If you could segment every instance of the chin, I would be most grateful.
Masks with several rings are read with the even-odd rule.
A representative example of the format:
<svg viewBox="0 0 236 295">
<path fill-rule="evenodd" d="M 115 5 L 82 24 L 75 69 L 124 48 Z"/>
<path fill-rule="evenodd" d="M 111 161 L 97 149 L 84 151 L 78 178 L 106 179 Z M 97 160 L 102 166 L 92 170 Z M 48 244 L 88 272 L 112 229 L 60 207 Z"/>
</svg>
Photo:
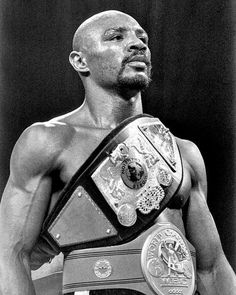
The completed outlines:
<svg viewBox="0 0 236 295">
<path fill-rule="evenodd" d="M 147 88 L 149 85 L 151 79 L 145 75 L 136 75 L 132 77 L 119 76 L 118 79 L 118 86 L 120 89 L 124 88 L 128 88 L 131 90 L 136 90 L 141 91 Z"/>
</svg>

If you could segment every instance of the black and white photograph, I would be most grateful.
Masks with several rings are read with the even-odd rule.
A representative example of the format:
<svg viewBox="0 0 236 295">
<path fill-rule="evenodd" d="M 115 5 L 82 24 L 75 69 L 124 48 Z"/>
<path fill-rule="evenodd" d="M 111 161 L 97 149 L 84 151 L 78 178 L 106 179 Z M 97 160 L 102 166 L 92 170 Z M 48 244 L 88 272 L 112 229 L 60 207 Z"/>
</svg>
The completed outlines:
<svg viewBox="0 0 236 295">
<path fill-rule="evenodd" d="M 234 0 L 55 0 L 1 0 L 0 5 L 0 198 L 0 295 L 236 295 L 236 61 L 236 4 Z"/>
</svg>

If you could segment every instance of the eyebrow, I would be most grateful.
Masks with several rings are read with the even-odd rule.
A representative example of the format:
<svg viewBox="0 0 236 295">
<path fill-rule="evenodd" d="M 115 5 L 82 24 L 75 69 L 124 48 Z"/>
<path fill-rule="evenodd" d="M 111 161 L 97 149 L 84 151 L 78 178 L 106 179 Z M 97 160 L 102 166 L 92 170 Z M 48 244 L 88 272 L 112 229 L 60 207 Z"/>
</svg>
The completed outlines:
<svg viewBox="0 0 236 295">
<path fill-rule="evenodd" d="M 130 28 L 123 26 L 125 27 L 113 27 L 109 28 L 105 31 L 103 35 L 105 36 L 109 34 L 109 33 L 115 31 L 113 32 L 118 32 L 122 33 L 130 30 L 128 29 Z M 136 33 L 146 35 L 148 38 L 148 36 L 147 32 L 143 29 L 141 28 L 137 28 L 135 31 Z"/>
</svg>

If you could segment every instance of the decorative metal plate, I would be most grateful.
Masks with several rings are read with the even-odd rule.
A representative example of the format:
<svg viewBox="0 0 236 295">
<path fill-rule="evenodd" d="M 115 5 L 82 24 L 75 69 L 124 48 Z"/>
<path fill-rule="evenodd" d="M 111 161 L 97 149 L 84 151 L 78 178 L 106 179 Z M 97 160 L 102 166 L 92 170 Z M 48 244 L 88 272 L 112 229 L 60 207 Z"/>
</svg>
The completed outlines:
<svg viewBox="0 0 236 295">
<path fill-rule="evenodd" d="M 173 172 L 167 162 L 170 162 L 173 167 L 176 163 L 174 156 L 174 138 L 157 119 L 149 123 L 145 123 L 131 127 L 127 136 L 123 138 L 121 142 L 115 138 L 119 142 L 111 152 L 99 166 L 91 176 L 100 191 L 108 203 L 117 215 L 120 223 L 125 226 L 132 226 L 136 220 L 133 208 L 138 210 L 143 214 L 147 214 L 155 209 L 159 209 L 161 202 L 164 198 L 168 188 L 172 185 L 174 170 Z M 159 150 L 163 150 L 162 155 L 160 155 Z M 160 136 L 156 130 L 159 130 Z M 123 212 L 126 207 L 126 213 Z M 157 124 L 159 129 L 156 129 Z M 160 147 L 157 147 L 160 143 Z M 166 152 L 167 148 L 169 152 Z"/>
<path fill-rule="evenodd" d="M 139 126 L 140 129 L 143 133 L 153 145 L 161 154 L 167 161 L 170 166 L 175 170 L 176 170 L 176 163 L 175 142 L 174 138 L 170 132 L 168 128 L 167 128 L 159 121 L 160 122 L 152 123 L 146 123 Z"/>
<path fill-rule="evenodd" d="M 163 224 L 150 234 L 144 243 L 141 256 L 141 264 L 144 275 L 148 284 L 153 290 L 155 294 L 162 295 L 172 294 L 193 295 L 195 284 L 195 273 L 192 259 L 188 244 L 184 236 L 176 226 L 169 224 Z"/>
</svg>

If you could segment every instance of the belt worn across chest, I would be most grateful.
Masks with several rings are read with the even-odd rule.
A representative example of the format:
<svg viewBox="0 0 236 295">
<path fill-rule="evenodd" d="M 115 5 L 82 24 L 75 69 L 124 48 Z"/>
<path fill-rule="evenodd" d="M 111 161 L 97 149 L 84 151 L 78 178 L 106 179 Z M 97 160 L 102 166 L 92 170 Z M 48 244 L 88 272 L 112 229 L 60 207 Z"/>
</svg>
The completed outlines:
<svg viewBox="0 0 236 295">
<path fill-rule="evenodd" d="M 43 226 L 41 237 L 65 254 L 63 277 L 63 294 L 85 290 L 110 289 L 131 289 L 141 291 L 148 295 L 163 295 L 172 294 L 193 295 L 196 289 L 195 260 L 195 251 L 191 244 L 187 241 L 180 230 L 170 223 L 155 223 L 157 216 L 164 210 L 178 190 L 181 184 L 183 176 L 182 160 L 174 137 L 170 132 L 159 120 L 148 115 L 138 115 L 124 121 L 105 138 L 88 159 L 76 173 L 61 194 L 59 202 L 47 218 Z"/>
<path fill-rule="evenodd" d="M 156 218 L 164 209 L 178 190 L 183 178 L 183 171 L 181 157 L 174 137 L 166 127 L 156 118 L 143 114 L 125 120 L 104 139 L 73 177 L 62 192 L 58 204 L 46 219 L 43 226 L 42 235 L 50 244 L 64 252 L 79 249 L 121 244 L 133 239 L 146 229 L 150 227 Z"/>
</svg>

